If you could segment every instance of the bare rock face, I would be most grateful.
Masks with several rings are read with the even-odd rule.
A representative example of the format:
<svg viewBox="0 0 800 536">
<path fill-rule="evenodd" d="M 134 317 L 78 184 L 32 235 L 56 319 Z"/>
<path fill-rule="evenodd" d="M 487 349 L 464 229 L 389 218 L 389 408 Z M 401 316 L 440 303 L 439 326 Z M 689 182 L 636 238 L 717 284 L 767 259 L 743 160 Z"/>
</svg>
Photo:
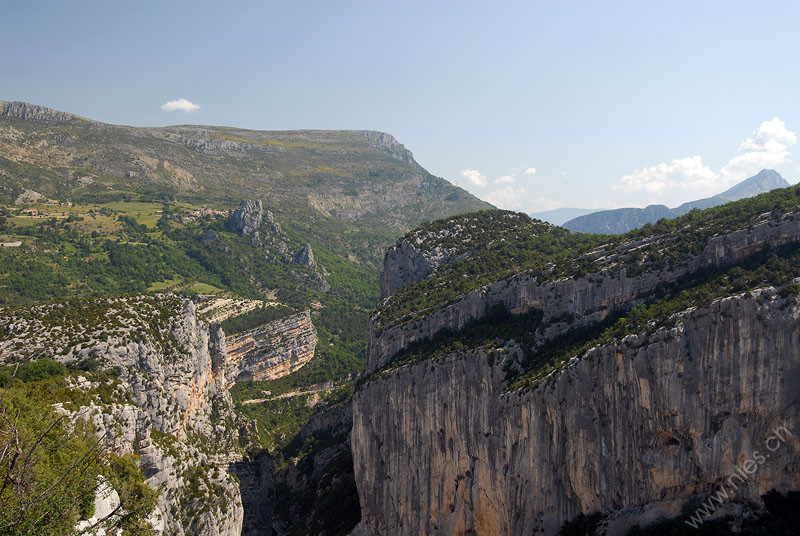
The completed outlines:
<svg viewBox="0 0 800 536">
<path fill-rule="evenodd" d="M 379 280 L 382 300 L 388 298 L 408 284 L 418 282 L 426 278 L 438 265 L 455 261 L 453 251 L 445 248 L 437 248 L 429 251 L 417 247 L 409 241 L 402 240 L 388 249 L 384 261 L 384 267 Z"/>
<path fill-rule="evenodd" d="M 285 318 L 227 338 L 226 345 L 226 374 L 229 384 L 239 381 L 252 380 L 270 380 L 284 376 L 302 367 L 313 357 L 317 342 L 316 331 L 311 321 L 310 310 Z"/>
<path fill-rule="evenodd" d="M 349 441 L 352 423 L 352 409 L 349 403 L 327 408 L 312 415 L 307 425 L 302 428 L 296 439 L 305 444 L 312 445 L 316 442 L 320 446 L 312 449 L 304 456 L 287 460 L 286 466 L 275 475 L 277 486 L 282 492 L 275 513 L 276 526 L 292 527 L 305 526 L 305 533 L 316 534 L 323 525 L 327 534 L 338 534 L 353 528 L 359 521 L 358 499 L 354 484 L 352 469 L 347 469 L 347 463 L 352 457 Z M 335 516 L 323 520 L 319 519 L 321 513 L 307 504 L 308 497 L 317 497 L 317 505 L 326 503 L 331 496 L 336 497 Z"/>
<path fill-rule="evenodd" d="M 87 120 L 76 115 L 29 103 L 16 101 L 11 102 L 5 101 L 0 101 L 0 116 L 5 116 L 13 118 L 52 123 L 62 123 L 74 120 Z"/>
<path fill-rule="evenodd" d="M 384 259 L 384 267 L 379 280 L 382 300 L 390 298 L 405 286 L 418 282 L 430 276 L 441 266 L 469 258 L 474 252 L 497 238 L 502 236 L 505 230 L 516 233 L 520 231 L 520 226 L 524 226 L 526 235 L 531 236 L 551 231 L 555 227 L 547 223 L 534 221 L 522 214 L 509 211 L 496 211 L 492 218 L 483 218 L 477 214 L 466 214 L 449 218 L 432 225 L 424 225 L 406 234 L 387 250 Z"/>
<path fill-rule="evenodd" d="M 272 524 L 273 520 L 273 508 L 275 497 L 275 488 L 273 480 L 273 466 L 271 457 L 267 451 L 262 451 L 253 458 L 233 463 L 230 467 L 231 472 L 239 478 L 244 515 L 241 532 L 241 536 L 273 536 Z"/>
<path fill-rule="evenodd" d="M 773 487 L 783 492 L 800 487 L 800 400 L 797 381 L 800 376 L 800 305 L 796 297 L 782 298 L 770 288 L 761 295 L 720 299 L 708 308 L 687 312 L 674 328 L 627 338 L 623 344 L 598 348 L 559 375 L 532 390 L 504 393 L 502 366 L 490 366 L 488 356 L 480 350 L 451 354 L 434 363 L 423 362 L 388 373 L 365 385 L 354 397 L 353 456 L 362 509 L 362 534 L 556 534 L 563 522 L 580 514 L 634 507 L 668 513 L 673 502 L 726 485 L 733 503 L 755 501 Z M 730 476 L 757 452 L 769 455 L 745 483 L 734 477 L 738 489 L 727 485 Z M 783 440 L 768 439 L 780 433 Z"/>
<path fill-rule="evenodd" d="M 332 288 L 325 277 L 315 270 L 311 275 L 310 278 L 311 281 L 316 288 L 322 292 L 326 293 Z"/>
<path fill-rule="evenodd" d="M 305 244 L 297 254 L 295 255 L 294 260 L 295 263 L 315 268 L 316 264 L 313 251 L 310 244 Z"/>
<path fill-rule="evenodd" d="M 0 343 L 1 360 L 15 361 L 47 356 L 66 363 L 94 363 L 98 368 L 116 371 L 115 396 L 130 402 L 105 403 L 99 398 L 74 411 L 60 406 L 55 409 L 73 419 L 89 419 L 94 423 L 108 450 L 123 453 L 137 453 L 148 484 L 160 492 L 154 519 L 161 518 L 154 528 L 157 534 L 173 535 L 238 536 L 242 529 L 243 509 L 239 482 L 227 471 L 229 465 L 242 460 L 243 446 L 240 441 L 240 430 L 245 426 L 235 415 L 225 376 L 225 337 L 218 325 L 209 326 L 197 320 L 193 302 L 168 295 L 98 299 L 37 306 L 27 311 L 16 311 L 0 316 L 0 324 L 8 335 Z M 99 385 L 80 377 L 70 388 L 92 393 Z"/>
<path fill-rule="evenodd" d="M 407 149 L 390 134 L 376 131 L 365 131 L 364 135 L 369 143 L 389 153 L 392 157 L 410 164 L 414 164 L 413 154 Z"/>
<path fill-rule="evenodd" d="M 247 236 L 254 233 L 261 225 L 264 212 L 263 208 L 263 204 L 261 200 L 251 201 L 253 200 L 243 200 L 231 216 L 231 229 L 242 236 Z"/>
</svg>

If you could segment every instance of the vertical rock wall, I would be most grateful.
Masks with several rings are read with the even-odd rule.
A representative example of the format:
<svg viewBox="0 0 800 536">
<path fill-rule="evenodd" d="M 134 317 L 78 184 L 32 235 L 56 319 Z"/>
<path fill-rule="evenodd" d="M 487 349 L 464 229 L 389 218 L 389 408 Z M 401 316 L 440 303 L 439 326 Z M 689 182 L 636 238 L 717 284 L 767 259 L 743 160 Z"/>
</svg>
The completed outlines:
<svg viewBox="0 0 800 536">
<path fill-rule="evenodd" d="M 491 367 L 483 350 L 473 350 L 387 372 L 362 387 L 354 397 L 352 444 L 362 512 L 361 534 L 556 534 L 563 522 L 580 514 L 636 507 L 675 513 L 675 504 L 694 494 L 712 491 L 757 451 L 765 453 L 765 441 L 783 426 L 785 440 L 739 490 L 732 490 L 731 502 L 755 501 L 772 487 L 782 491 L 800 488 L 800 308 L 795 296 L 785 300 L 772 291 L 760 297 L 743 296 L 717 301 L 711 307 L 688 312 L 676 326 L 650 335 L 631 336 L 618 346 L 600 347 L 551 380 L 530 391 L 503 393 L 502 366 Z"/>
</svg>

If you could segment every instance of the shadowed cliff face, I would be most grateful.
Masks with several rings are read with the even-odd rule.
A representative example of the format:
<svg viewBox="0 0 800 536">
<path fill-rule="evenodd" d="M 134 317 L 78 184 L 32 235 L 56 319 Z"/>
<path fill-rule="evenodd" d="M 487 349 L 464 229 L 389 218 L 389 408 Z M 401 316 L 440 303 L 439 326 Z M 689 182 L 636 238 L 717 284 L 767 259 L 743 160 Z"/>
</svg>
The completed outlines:
<svg viewBox="0 0 800 536">
<path fill-rule="evenodd" d="M 353 398 L 352 449 L 363 520 L 354 534 L 556 534 L 564 522 L 595 512 L 606 513 L 609 534 L 624 534 L 632 524 L 651 522 L 661 515 L 676 516 L 687 499 L 715 492 L 757 451 L 763 454 L 775 430 L 783 430 L 780 445 L 737 487 L 730 487 L 729 505 L 760 504 L 760 496 L 774 488 L 782 492 L 800 488 L 800 305 L 794 283 L 778 289 L 757 279 L 760 288 L 708 301 L 575 355 L 562 369 L 525 388 L 509 391 L 509 383 L 524 355 L 576 329 L 589 328 L 639 303 L 658 303 L 665 285 L 704 273 L 726 273 L 757 255 L 800 240 L 800 218 L 789 213 L 747 228 L 715 235 L 680 263 L 628 276 L 626 269 L 603 264 L 586 276 L 542 281 L 525 272 L 380 327 L 373 317 L 366 380 Z M 510 335 L 487 344 L 436 353 L 437 334 L 458 333 L 484 318 L 498 305 L 511 315 L 541 310 L 541 326 L 530 333 L 535 345 L 527 348 Z M 423 345 L 430 341 L 429 353 L 418 352 L 418 358 L 402 360 L 403 351 Z M 398 267 L 414 264 L 391 259 Z M 414 251 L 395 249 L 414 258 Z"/>
<path fill-rule="evenodd" d="M 423 280 L 426 276 L 440 264 L 449 262 L 455 258 L 454 250 L 445 248 L 436 248 L 430 251 L 418 248 L 408 241 L 403 240 L 392 246 L 387 252 L 384 261 L 384 268 L 380 277 L 381 299 L 385 299 L 391 296 L 405 285 Z"/>
</svg>

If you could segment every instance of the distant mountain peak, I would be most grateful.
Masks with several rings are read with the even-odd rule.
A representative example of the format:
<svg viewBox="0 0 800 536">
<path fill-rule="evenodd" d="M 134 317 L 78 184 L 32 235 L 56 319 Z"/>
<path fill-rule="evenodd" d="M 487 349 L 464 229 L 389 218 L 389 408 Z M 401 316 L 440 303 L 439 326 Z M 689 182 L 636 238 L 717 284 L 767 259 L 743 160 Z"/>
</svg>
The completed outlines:
<svg viewBox="0 0 800 536">
<path fill-rule="evenodd" d="M 790 187 L 789 183 L 775 170 L 764 169 L 755 175 L 742 181 L 726 191 L 711 197 L 688 202 L 674 208 L 669 208 L 663 205 L 651 205 L 643 209 L 639 208 L 626 208 L 596 212 L 574 218 L 564 223 L 563 227 L 576 231 L 606 234 L 620 234 L 643 226 L 648 223 L 653 223 L 663 218 L 674 218 L 685 214 L 694 209 L 705 209 L 741 199 L 755 196 L 779 188 Z"/>
<path fill-rule="evenodd" d="M 770 169 L 763 169 L 757 174 L 739 183 L 722 193 L 714 196 L 728 200 L 735 200 L 753 196 L 778 188 L 783 188 L 791 186 L 777 171 Z"/>
</svg>

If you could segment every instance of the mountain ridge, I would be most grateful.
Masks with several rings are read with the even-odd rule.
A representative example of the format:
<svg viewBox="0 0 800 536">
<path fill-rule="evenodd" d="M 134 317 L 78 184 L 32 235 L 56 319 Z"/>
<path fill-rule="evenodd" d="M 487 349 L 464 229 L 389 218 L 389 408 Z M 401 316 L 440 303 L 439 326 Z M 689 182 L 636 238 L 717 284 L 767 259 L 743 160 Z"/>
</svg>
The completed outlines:
<svg viewBox="0 0 800 536">
<path fill-rule="evenodd" d="M 98 122 L 69 113 L 29 103 L 0 101 L 0 202 L 10 204 L 27 199 L 52 199 L 64 202 L 105 202 L 138 197 L 206 203 L 216 208 L 232 209 L 243 199 L 260 199 L 285 222 L 301 228 L 303 233 L 311 234 L 378 267 L 383 250 L 395 237 L 423 221 L 492 207 L 464 190 L 427 172 L 392 134 L 370 130 L 309 130 L 265 131 L 213 126 L 132 127 Z M 363 238 L 358 244 L 346 239 L 348 234 Z"/>
<path fill-rule="evenodd" d="M 763 169 L 757 174 L 744 180 L 721 193 L 710 197 L 687 202 L 671 209 L 665 205 L 650 205 L 644 208 L 627 207 L 618 209 L 595 211 L 589 214 L 579 216 L 564 222 L 562 226 L 568 229 L 582 232 L 606 234 L 620 234 L 637 228 L 649 223 L 653 223 L 663 218 L 675 218 L 683 215 L 694 209 L 703 209 L 721 205 L 728 202 L 760 194 L 778 188 L 784 188 L 791 185 L 778 173 L 770 169 Z"/>
<path fill-rule="evenodd" d="M 605 209 L 588 209 L 576 207 L 563 207 L 561 208 L 545 211 L 530 213 L 529 216 L 555 225 L 563 226 L 563 224 L 575 218 L 604 210 Z"/>
</svg>

